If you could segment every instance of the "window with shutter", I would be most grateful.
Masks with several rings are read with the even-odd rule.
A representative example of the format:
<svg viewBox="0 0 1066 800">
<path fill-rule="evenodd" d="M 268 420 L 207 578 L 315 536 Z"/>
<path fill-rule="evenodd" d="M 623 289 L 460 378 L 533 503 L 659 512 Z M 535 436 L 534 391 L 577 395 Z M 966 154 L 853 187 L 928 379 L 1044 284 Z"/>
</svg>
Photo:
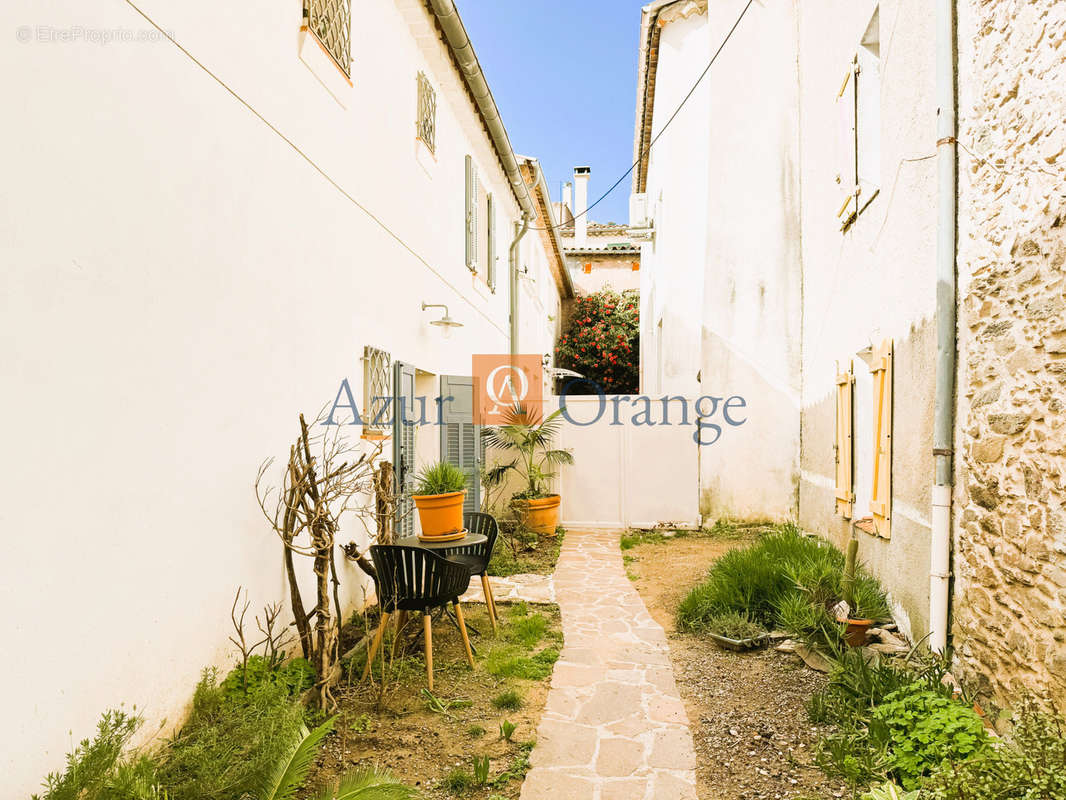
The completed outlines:
<svg viewBox="0 0 1066 800">
<path fill-rule="evenodd" d="M 856 129 L 856 115 L 857 61 L 854 57 L 844 76 L 837 98 L 838 134 L 838 145 L 837 150 L 839 162 L 836 179 L 839 189 L 839 204 L 836 215 L 840 223 L 841 230 L 846 230 L 857 215 L 859 190 L 857 174 Z"/>
<path fill-rule="evenodd" d="M 392 395 L 392 368 L 389 353 L 366 344 L 364 348 L 363 363 L 363 383 L 364 389 L 363 412 L 363 437 L 375 439 L 383 437 L 389 420 L 390 411 L 389 400 Z"/>
<path fill-rule="evenodd" d="M 847 372 L 839 373 L 836 378 L 837 395 L 836 404 L 836 426 L 835 447 L 836 474 L 835 487 L 836 513 L 849 520 L 853 517 L 855 497 L 853 486 L 853 413 L 854 379 L 852 367 L 850 363 Z"/>
<path fill-rule="evenodd" d="M 871 362 L 871 373 L 873 378 L 874 454 L 872 488 L 870 510 L 876 532 L 880 537 L 889 538 L 891 531 L 891 485 L 892 451 L 891 447 L 893 394 L 892 390 L 893 374 L 893 344 L 890 338 L 874 349 Z"/>
<path fill-rule="evenodd" d="M 397 534 L 402 537 L 415 535 L 415 513 L 411 495 L 416 469 L 415 457 L 417 421 L 418 417 L 415 405 L 415 370 L 413 366 L 398 361 L 394 362 L 392 418 L 393 435 L 392 439 L 395 492 L 395 526 Z"/>
<path fill-rule="evenodd" d="M 473 423 L 473 378 L 464 376 L 441 376 L 440 388 L 441 394 L 441 459 L 461 468 L 467 474 L 467 492 L 464 502 L 464 512 L 471 512 L 480 510 L 480 471 L 483 460 L 483 448 L 481 444 L 481 426 Z"/>
<path fill-rule="evenodd" d="M 487 223 L 486 227 L 487 249 L 486 277 L 489 288 L 494 292 L 496 287 L 496 218 L 494 196 L 490 192 L 486 198 L 486 209 Z"/>
<path fill-rule="evenodd" d="M 466 265 L 475 274 L 478 270 L 478 178 L 477 169 L 471 156 L 467 155 L 465 159 L 465 206 L 466 228 L 465 232 L 466 250 Z"/>
</svg>

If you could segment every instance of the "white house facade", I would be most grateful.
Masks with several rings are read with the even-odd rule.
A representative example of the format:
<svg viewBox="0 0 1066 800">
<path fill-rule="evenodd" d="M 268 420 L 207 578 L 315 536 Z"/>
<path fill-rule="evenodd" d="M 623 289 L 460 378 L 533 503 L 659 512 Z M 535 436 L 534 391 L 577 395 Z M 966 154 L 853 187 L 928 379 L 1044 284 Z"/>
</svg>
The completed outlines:
<svg viewBox="0 0 1066 800">
<path fill-rule="evenodd" d="M 32 792 L 41 774 L 61 766 L 70 738 L 90 731 L 103 708 L 135 704 L 153 721 L 178 722 L 201 669 L 230 662 L 227 613 L 236 588 L 243 585 L 254 608 L 283 597 L 280 545 L 260 513 L 252 487 L 258 467 L 268 456 L 284 460 L 301 412 L 311 418 L 334 403 L 345 380 L 362 405 L 366 346 L 414 369 L 417 393 L 436 397 L 442 376 L 470 376 L 473 353 L 551 352 L 566 284 L 560 257 L 521 224 L 555 225 L 548 200 L 538 203 L 514 155 L 452 3 L 411 0 L 365 4 L 271 3 L 150 0 L 91 5 L 62 0 L 44 5 L 20 1 L 4 5 L 0 20 L 20 40 L 0 47 L 0 62 L 7 73 L 0 98 L 14 120 L 1 134 L 6 189 L 0 202 L 0 324 L 7 447 L 20 463 L 4 484 L 3 525 L 9 542 L 0 584 L 10 622 L 4 642 L 11 658 L 3 700 L 9 716 L 0 768 L 12 796 Z M 345 602 L 359 603 L 367 586 L 356 568 L 342 565 Z M 418 461 L 439 457 L 440 435 L 429 429 L 416 440 Z M 432 325 L 446 314 L 463 327 Z"/>
</svg>

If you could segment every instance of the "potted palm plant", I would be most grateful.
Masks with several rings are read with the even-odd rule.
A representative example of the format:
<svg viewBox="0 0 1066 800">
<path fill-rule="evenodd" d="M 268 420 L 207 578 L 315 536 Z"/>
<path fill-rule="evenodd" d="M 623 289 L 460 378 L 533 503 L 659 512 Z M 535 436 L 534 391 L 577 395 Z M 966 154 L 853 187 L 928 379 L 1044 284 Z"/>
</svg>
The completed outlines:
<svg viewBox="0 0 1066 800">
<path fill-rule="evenodd" d="M 418 510 L 423 539 L 461 538 L 463 534 L 463 508 L 467 476 L 458 466 L 445 462 L 437 462 L 423 468 L 416 476 L 416 485 L 411 496 Z"/>
<path fill-rule="evenodd" d="M 490 429 L 486 435 L 486 443 L 489 447 L 514 456 L 510 461 L 496 464 L 485 472 L 485 482 L 489 487 L 501 485 L 512 472 L 521 477 L 522 488 L 513 494 L 511 504 L 523 526 L 539 534 L 553 534 L 558 526 L 561 496 L 549 490 L 549 481 L 555 475 L 554 468 L 562 464 L 574 464 L 570 450 L 554 448 L 554 442 L 559 432 L 561 409 L 543 418 L 539 412 L 517 405 L 504 415 L 504 424 Z"/>
</svg>

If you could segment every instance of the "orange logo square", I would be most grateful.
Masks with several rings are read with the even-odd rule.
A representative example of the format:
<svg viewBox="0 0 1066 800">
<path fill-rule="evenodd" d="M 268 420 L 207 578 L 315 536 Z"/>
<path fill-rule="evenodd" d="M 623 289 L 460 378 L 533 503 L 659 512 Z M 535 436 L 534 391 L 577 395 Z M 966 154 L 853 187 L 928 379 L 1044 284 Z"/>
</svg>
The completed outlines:
<svg viewBox="0 0 1066 800">
<path fill-rule="evenodd" d="M 477 354 L 472 357 L 472 372 L 475 395 L 473 418 L 475 424 L 488 426 L 504 424 L 506 415 L 518 405 L 527 411 L 543 412 L 543 369 L 542 356 L 538 354 Z"/>
</svg>

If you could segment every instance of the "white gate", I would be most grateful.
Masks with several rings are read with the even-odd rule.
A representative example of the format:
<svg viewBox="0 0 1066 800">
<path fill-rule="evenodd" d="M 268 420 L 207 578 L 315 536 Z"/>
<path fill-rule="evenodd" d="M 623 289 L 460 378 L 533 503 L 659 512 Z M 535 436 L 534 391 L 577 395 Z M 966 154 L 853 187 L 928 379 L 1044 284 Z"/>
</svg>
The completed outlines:
<svg viewBox="0 0 1066 800">
<path fill-rule="evenodd" d="M 699 448 L 695 440 L 696 424 L 650 425 L 632 424 L 634 411 L 628 400 L 619 403 L 618 424 L 614 424 L 614 403 L 608 395 L 604 413 L 593 423 L 602 404 L 598 396 L 569 397 L 566 402 L 569 416 L 577 425 L 563 418 L 559 446 L 572 450 L 575 464 L 561 469 L 554 485 L 562 496 L 561 521 L 566 528 L 649 528 L 658 526 L 684 528 L 699 527 Z M 545 402 L 545 412 L 558 406 L 558 398 Z M 680 409 L 671 412 L 680 417 Z"/>
</svg>

